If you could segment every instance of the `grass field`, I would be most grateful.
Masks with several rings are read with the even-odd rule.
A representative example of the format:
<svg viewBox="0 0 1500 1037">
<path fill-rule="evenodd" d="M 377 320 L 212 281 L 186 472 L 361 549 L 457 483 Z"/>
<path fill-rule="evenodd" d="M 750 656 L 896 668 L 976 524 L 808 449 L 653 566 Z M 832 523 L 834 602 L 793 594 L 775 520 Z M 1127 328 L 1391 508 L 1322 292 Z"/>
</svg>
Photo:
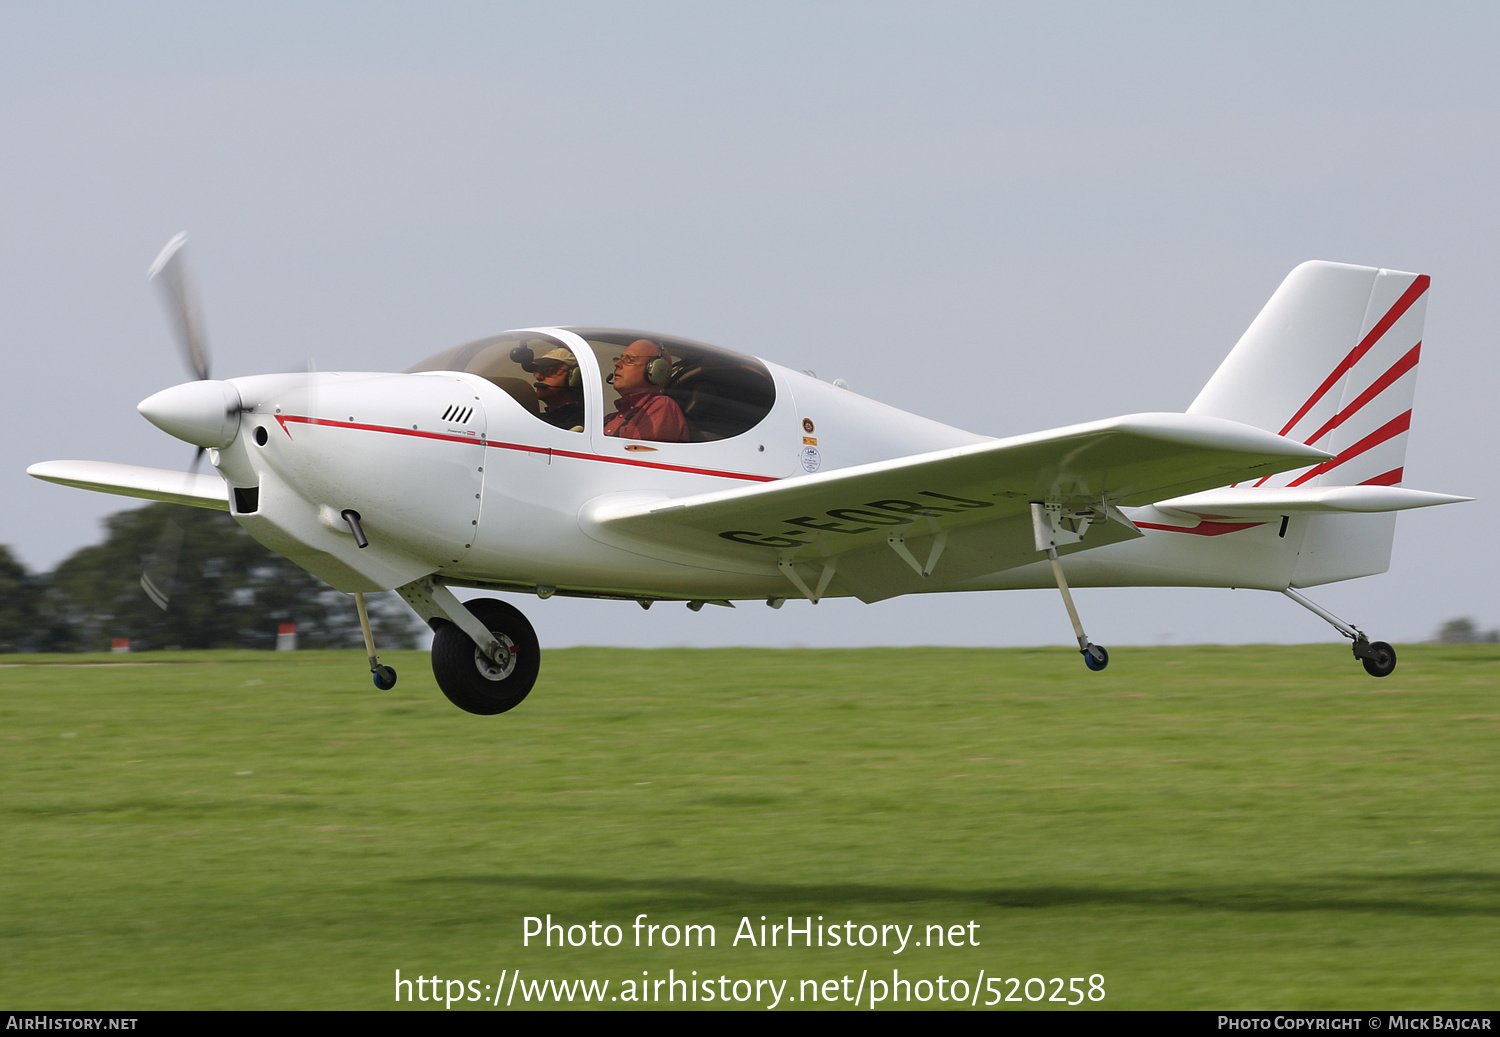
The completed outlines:
<svg viewBox="0 0 1500 1037">
<path fill-rule="evenodd" d="M 464 995 L 531 979 L 651 980 L 746 980 L 788 980 L 784 996 L 797 998 L 803 980 L 873 979 L 922 981 L 960 980 L 987 1002 L 985 978 L 1103 977 L 1104 1008 L 1496 1008 L 1500 946 L 1500 650 L 1493 646 L 1401 646 L 1401 667 L 1388 680 L 1369 679 L 1341 646 L 1120 649 L 1097 676 L 1065 650 L 567 650 L 548 652 L 537 691 L 515 712 L 491 719 L 463 715 L 440 697 L 422 653 L 392 653 L 402 680 L 392 693 L 371 688 L 360 653 L 174 653 L 86 657 L 1 657 L 0 680 L 0 1008 L 395 1008 L 395 975 L 474 981 Z M 979 946 L 757 947 L 732 942 L 743 917 L 768 923 L 884 925 L 960 926 Z M 620 947 L 523 946 L 523 918 L 550 914 L 555 922 L 622 926 Z M 650 925 L 714 924 L 714 947 L 636 948 L 631 923 L 643 913 Z"/>
</svg>

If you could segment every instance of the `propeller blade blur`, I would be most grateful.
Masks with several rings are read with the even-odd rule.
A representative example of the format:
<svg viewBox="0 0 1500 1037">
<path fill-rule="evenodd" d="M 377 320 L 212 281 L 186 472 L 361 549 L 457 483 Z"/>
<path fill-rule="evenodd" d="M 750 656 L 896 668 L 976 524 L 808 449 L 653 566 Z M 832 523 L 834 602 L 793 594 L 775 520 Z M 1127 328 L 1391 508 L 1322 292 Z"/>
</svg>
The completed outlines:
<svg viewBox="0 0 1500 1037">
<path fill-rule="evenodd" d="M 180 524 L 168 515 L 153 554 L 143 561 L 143 571 L 139 584 L 150 600 L 164 611 L 168 610 L 171 595 L 175 587 L 175 576 L 185 535 L 184 531 Z M 201 462 L 206 453 L 206 448 L 200 446 L 196 452 L 184 479 L 184 484 L 191 484 L 195 479 Z"/>
<path fill-rule="evenodd" d="M 175 581 L 175 574 L 184 536 L 182 528 L 175 520 L 167 518 L 157 542 L 155 552 L 144 561 L 140 585 L 150 600 L 162 610 L 167 612 Z"/>
<path fill-rule="evenodd" d="M 209 360 L 200 307 L 187 272 L 182 251 L 187 242 L 186 233 L 179 233 L 168 242 L 149 269 L 148 276 L 161 286 L 180 349 L 189 368 L 199 380 L 209 378 Z"/>
</svg>

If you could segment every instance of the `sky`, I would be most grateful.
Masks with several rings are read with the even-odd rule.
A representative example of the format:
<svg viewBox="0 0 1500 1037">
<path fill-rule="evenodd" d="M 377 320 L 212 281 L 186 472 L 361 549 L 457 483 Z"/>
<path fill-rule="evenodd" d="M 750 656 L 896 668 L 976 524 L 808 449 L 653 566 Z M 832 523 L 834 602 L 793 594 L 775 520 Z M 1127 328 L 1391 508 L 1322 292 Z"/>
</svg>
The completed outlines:
<svg viewBox="0 0 1500 1037">
<path fill-rule="evenodd" d="M 1313 599 L 1384 641 L 1422 641 L 1455 616 L 1500 627 L 1500 546 L 1481 531 L 1495 471 L 1497 359 L 1489 313 L 1500 278 L 1500 78 L 1493 74 L 1500 8 L 1481 4 L 546 3 L 0 3 L 0 345 L 7 367 L 0 540 L 37 571 L 102 538 L 101 518 L 132 502 L 38 482 L 23 471 L 36 460 L 84 458 L 184 469 L 194 451 L 139 417 L 136 402 L 188 377 L 145 269 L 171 235 L 187 230 L 217 378 L 286 370 L 399 370 L 444 347 L 510 328 L 565 324 L 643 328 L 699 339 L 848 382 L 856 392 L 987 435 L 1010 435 L 1131 412 L 1184 409 L 1286 274 L 1307 258 L 1391 267 L 1433 276 L 1404 485 L 1480 499 L 1401 516 L 1389 574 L 1311 591 Z M 517 598 L 545 645 L 1070 645 L 1072 631 L 1055 590 L 718 609 Z M 1108 589 L 1076 594 L 1089 635 L 1103 645 L 1343 641 L 1325 623 L 1278 595 L 1250 591 Z"/>
</svg>

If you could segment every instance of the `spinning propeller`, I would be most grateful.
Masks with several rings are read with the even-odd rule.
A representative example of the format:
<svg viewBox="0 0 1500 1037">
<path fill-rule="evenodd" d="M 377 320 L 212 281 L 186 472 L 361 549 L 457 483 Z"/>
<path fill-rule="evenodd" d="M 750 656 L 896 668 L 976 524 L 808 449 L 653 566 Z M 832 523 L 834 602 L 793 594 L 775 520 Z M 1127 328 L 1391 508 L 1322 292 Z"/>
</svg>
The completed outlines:
<svg viewBox="0 0 1500 1037">
<path fill-rule="evenodd" d="M 206 342 L 202 328 L 201 312 L 182 257 L 182 250 L 187 242 L 186 233 L 179 233 L 170 240 L 152 264 L 148 272 L 148 279 L 155 280 L 161 287 L 181 350 L 190 370 L 201 380 L 209 379 L 209 364 Z"/>
<path fill-rule="evenodd" d="M 160 285 L 181 354 L 196 380 L 164 389 L 138 404 L 140 413 L 164 431 L 198 447 L 187 472 L 188 482 L 193 480 L 207 449 L 228 447 L 239 433 L 240 415 L 248 410 L 234 384 L 210 378 L 210 364 L 200 307 L 183 255 L 187 235 L 179 233 L 169 241 L 149 268 L 148 277 Z M 151 601 L 164 610 L 168 609 L 184 538 L 181 525 L 168 516 L 153 555 L 144 564 L 140 585 Z M 395 670 L 379 663 L 363 593 L 354 594 L 374 684 L 388 691 L 396 682 Z M 361 548 L 367 545 L 356 512 L 344 512 Z M 315 389 L 314 367 L 309 361 L 307 385 L 309 396 Z"/>
<path fill-rule="evenodd" d="M 241 402 L 238 392 L 227 382 L 210 380 L 208 351 L 198 302 L 183 257 L 186 235 L 180 232 L 168 242 L 149 269 L 148 277 L 160 285 L 181 354 L 197 381 L 185 383 L 156 393 L 137 406 L 140 413 L 166 432 L 198 446 L 187 472 L 190 481 L 196 474 L 207 448 L 227 446 L 237 433 Z M 163 611 L 168 607 L 183 539 L 183 529 L 169 516 L 154 553 L 145 563 L 140 583 L 147 596 Z"/>
</svg>

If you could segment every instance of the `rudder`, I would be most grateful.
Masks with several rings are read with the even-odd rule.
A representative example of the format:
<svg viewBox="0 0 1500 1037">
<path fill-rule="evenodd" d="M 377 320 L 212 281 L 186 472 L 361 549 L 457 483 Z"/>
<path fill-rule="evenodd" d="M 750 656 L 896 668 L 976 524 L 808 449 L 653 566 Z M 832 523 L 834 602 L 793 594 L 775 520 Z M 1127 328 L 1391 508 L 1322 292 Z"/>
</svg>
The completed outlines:
<svg viewBox="0 0 1500 1037">
<path fill-rule="evenodd" d="M 1187 411 L 1193 413 L 1229 418 L 1297 439 L 1335 455 L 1316 466 L 1261 479 L 1256 486 L 1398 485 L 1402 482 L 1429 283 L 1428 275 L 1323 262 L 1307 262 L 1292 270 Z M 1388 569 L 1395 515 L 1310 515 L 1292 581 L 1293 586 L 1308 586 L 1382 572 Z"/>
</svg>

